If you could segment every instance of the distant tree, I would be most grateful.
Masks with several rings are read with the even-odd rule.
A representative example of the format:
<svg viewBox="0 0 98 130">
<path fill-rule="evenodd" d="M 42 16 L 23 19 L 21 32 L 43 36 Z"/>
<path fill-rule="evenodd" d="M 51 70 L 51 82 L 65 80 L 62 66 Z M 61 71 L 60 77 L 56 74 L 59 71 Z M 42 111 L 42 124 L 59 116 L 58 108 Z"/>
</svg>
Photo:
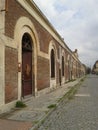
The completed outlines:
<svg viewBox="0 0 98 130">
<path fill-rule="evenodd" d="M 95 74 L 97 74 L 98 73 L 98 69 L 97 65 L 98 63 L 98 59 L 94 64 L 92 69 L 92 73 Z"/>
<path fill-rule="evenodd" d="M 91 73 L 91 69 L 92 68 L 88 67 L 86 69 L 86 74 L 90 74 Z"/>
</svg>

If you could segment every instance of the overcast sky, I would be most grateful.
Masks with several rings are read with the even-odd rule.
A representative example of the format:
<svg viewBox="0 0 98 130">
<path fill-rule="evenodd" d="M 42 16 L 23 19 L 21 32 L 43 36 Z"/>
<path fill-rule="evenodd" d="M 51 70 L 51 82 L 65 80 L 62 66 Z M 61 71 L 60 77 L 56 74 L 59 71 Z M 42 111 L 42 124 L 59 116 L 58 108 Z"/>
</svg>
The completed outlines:
<svg viewBox="0 0 98 130">
<path fill-rule="evenodd" d="M 76 49 L 78 49 L 79 58 L 81 61 L 83 63 L 89 66 L 92 66 L 98 58 L 98 0 L 34 0 L 34 1 L 45 15 L 50 22 L 61 36 L 70 49 L 73 51 Z"/>
</svg>

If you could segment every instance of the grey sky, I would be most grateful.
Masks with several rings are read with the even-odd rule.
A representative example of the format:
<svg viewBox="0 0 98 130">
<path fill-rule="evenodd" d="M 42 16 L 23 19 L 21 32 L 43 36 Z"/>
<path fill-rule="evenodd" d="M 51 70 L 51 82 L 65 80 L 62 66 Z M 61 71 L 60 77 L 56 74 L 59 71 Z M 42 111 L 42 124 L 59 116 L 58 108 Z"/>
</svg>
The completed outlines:
<svg viewBox="0 0 98 130">
<path fill-rule="evenodd" d="M 62 38 L 63 36 L 64 40 L 68 46 L 72 51 L 77 48 L 78 50 L 80 61 L 87 65 L 92 66 L 98 58 L 98 0 L 44 0 L 46 1 L 40 0 L 34 0 L 34 1 L 45 15 L 55 28 L 61 36 Z"/>
</svg>

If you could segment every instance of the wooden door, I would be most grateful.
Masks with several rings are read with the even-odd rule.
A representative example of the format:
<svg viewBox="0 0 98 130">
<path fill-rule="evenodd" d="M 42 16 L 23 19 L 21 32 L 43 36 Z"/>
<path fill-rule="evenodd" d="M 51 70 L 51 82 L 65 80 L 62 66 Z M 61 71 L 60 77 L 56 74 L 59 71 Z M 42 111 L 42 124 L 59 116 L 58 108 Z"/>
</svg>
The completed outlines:
<svg viewBox="0 0 98 130">
<path fill-rule="evenodd" d="M 32 41 L 30 35 L 27 33 L 26 32 L 23 36 L 22 41 L 22 97 L 29 95 L 33 94 L 32 93 Z"/>
<path fill-rule="evenodd" d="M 23 97 L 29 95 L 33 94 L 32 93 L 32 52 L 28 51 L 23 51 L 22 56 L 22 95 Z"/>
</svg>

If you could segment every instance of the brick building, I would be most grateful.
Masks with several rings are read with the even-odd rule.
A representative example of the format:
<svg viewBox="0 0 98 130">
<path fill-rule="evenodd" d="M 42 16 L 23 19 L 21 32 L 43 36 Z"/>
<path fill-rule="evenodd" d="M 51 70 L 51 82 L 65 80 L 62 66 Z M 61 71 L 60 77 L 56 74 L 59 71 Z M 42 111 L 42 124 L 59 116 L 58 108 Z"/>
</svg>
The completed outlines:
<svg viewBox="0 0 98 130">
<path fill-rule="evenodd" d="M 64 41 L 55 29 L 32 0 L 26 1 L 28 0 L 0 0 L 0 112 L 4 112 L 4 111 L 9 109 L 14 106 L 16 101 L 19 100 L 24 100 L 22 99 L 27 98 L 30 96 L 34 96 L 42 94 L 50 90 L 51 89 L 55 89 L 61 85 L 66 83 L 68 81 L 82 76 L 85 72 L 85 71 L 81 62 L 79 61 L 77 51 L 73 52 L 70 50 Z"/>
</svg>

